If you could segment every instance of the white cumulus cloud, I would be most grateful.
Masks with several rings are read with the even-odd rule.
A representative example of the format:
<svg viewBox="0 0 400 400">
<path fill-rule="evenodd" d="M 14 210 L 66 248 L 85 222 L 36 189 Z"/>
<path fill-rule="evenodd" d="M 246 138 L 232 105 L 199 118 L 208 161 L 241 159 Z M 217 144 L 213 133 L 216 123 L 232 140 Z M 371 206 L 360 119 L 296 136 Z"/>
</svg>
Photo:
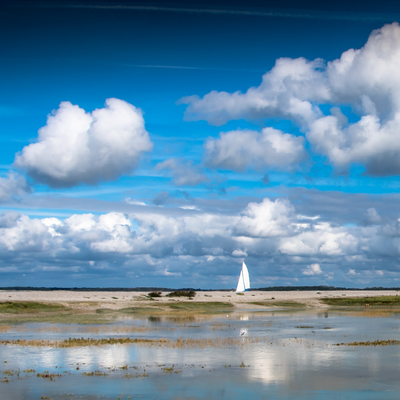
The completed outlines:
<svg viewBox="0 0 400 400">
<path fill-rule="evenodd" d="M 145 129 L 142 113 L 139 109 L 124 101 L 114 98 L 106 99 L 106 108 L 97 109 L 90 113 L 69 102 L 62 102 L 58 110 L 54 111 L 47 119 L 47 124 L 39 130 L 38 142 L 25 147 L 20 154 L 16 154 L 15 165 L 24 170 L 36 181 L 55 187 L 69 187 L 81 184 L 95 184 L 101 181 L 109 181 L 117 179 L 122 174 L 131 172 L 137 165 L 143 152 L 151 151 L 152 145 L 148 133 Z"/>
<path fill-rule="evenodd" d="M 222 125 L 231 120 L 240 119 L 255 119 L 265 117 L 280 117 L 298 120 L 302 123 L 314 118 L 320 112 L 310 103 L 310 99 L 315 100 L 328 99 L 330 95 L 324 73 L 319 71 L 323 65 L 323 61 L 319 59 L 310 62 L 303 58 L 294 59 L 282 58 L 277 60 L 273 69 L 265 74 L 259 87 L 252 87 L 245 93 L 238 92 L 232 93 L 213 91 L 201 98 L 197 96 L 192 96 L 181 99 L 180 103 L 188 105 L 185 115 L 185 120 L 206 120 L 215 125 Z"/>
<path fill-rule="evenodd" d="M 294 213 L 294 208 L 289 201 L 283 199 L 279 199 L 272 201 L 266 197 L 261 203 L 249 203 L 235 227 L 235 233 L 240 236 L 259 237 L 273 237 L 287 235 L 290 233 L 293 228 L 290 220 Z"/>
<path fill-rule="evenodd" d="M 318 275 L 322 273 L 322 271 L 320 267 L 320 265 L 315 263 L 310 265 L 305 269 L 302 271 L 303 275 L 311 276 L 316 275 Z"/>
<path fill-rule="evenodd" d="M 247 257 L 248 255 L 246 251 L 244 250 L 239 249 L 236 249 L 232 252 L 232 256 L 237 257 Z"/>
<path fill-rule="evenodd" d="M 11 211 L 0 215 L 0 269 L 19 272 L 29 269 L 67 273 L 97 274 L 99 270 L 110 278 L 128 273 L 148 277 L 161 275 L 166 271 L 184 277 L 193 282 L 201 276 L 209 282 L 217 275 L 232 276 L 232 268 L 243 256 L 248 260 L 253 276 L 290 274 L 291 279 L 318 276 L 328 279 L 334 271 L 348 279 L 358 277 L 359 271 L 376 271 L 370 274 L 371 279 L 384 279 L 399 271 L 396 261 L 400 255 L 400 224 L 398 220 L 389 219 L 367 226 L 363 224 L 349 226 L 315 220 L 299 224 L 298 213 L 290 202 L 284 199 L 271 200 L 266 198 L 260 203 L 249 203 L 241 213 L 223 214 L 216 212 L 176 213 L 177 209 L 156 210 L 151 207 L 143 207 L 143 212 L 129 215 L 118 212 L 111 212 L 99 215 L 89 214 L 75 214 L 65 219 L 51 217 L 39 219 L 30 217 Z M 298 265 L 308 266 L 299 270 Z"/>
<path fill-rule="evenodd" d="M 398 23 L 392 23 L 372 32 L 365 45 L 359 49 L 349 49 L 343 52 L 340 58 L 326 63 L 319 59 L 308 61 L 303 58 L 293 59 L 286 58 L 278 59 L 274 67 L 264 75 L 260 86 L 250 88 L 246 93 L 236 92 L 232 93 L 212 91 L 201 98 L 194 96 L 183 98 L 180 102 L 188 104 L 185 114 L 187 120 L 205 120 L 216 125 L 221 125 L 231 120 L 240 119 L 278 118 L 289 119 L 297 123 L 314 150 L 326 156 L 337 169 L 344 170 L 354 164 L 362 164 L 368 174 L 377 176 L 400 175 L 400 68 L 400 27 Z M 359 119 L 354 122 L 349 123 L 341 107 L 350 106 Z M 319 105 L 331 105 L 331 112 L 324 115 Z M 254 151 L 256 160 L 259 154 Z"/>
<path fill-rule="evenodd" d="M 359 250 L 359 241 L 352 233 L 342 227 L 338 227 L 332 226 L 328 223 L 321 223 L 315 225 L 309 229 L 306 229 L 293 236 L 288 236 L 281 239 L 279 249 L 280 253 L 295 256 L 305 256 L 322 255 L 334 257 L 356 254 Z"/>
<path fill-rule="evenodd" d="M 287 168 L 288 166 L 295 165 L 304 159 L 306 155 L 304 148 L 304 138 L 295 136 L 290 134 L 286 134 L 279 130 L 272 128 L 266 128 L 259 132 L 248 130 L 238 130 L 225 133 L 221 133 L 219 139 L 209 139 L 205 144 L 205 161 L 206 165 L 212 168 L 218 168 L 242 171 L 251 166 L 257 168 L 262 169 L 265 167 L 276 167 Z"/>
</svg>

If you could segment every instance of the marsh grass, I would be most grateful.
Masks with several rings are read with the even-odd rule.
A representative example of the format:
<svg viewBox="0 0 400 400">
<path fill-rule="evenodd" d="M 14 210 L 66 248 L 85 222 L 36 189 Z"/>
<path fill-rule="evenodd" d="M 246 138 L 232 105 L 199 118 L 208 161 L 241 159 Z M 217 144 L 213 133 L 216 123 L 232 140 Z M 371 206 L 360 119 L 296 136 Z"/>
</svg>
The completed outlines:
<svg viewBox="0 0 400 400">
<path fill-rule="evenodd" d="M 64 348 L 76 348 L 90 346 L 128 345 L 136 345 L 140 347 L 162 347 L 182 349 L 197 348 L 210 348 L 244 347 L 250 345 L 256 345 L 262 343 L 269 342 L 269 338 L 252 337 L 240 338 L 236 337 L 232 338 L 185 338 L 187 339 L 179 338 L 174 340 L 159 338 L 161 339 L 152 339 L 132 338 L 127 337 L 123 338 L 104 338 L 100 339 L 70 338 L 66 340 L 27 340 L 23 339 L 17 340 L 6 340 L 0 341 L 0 345 L 13 345 L 25 347 L 41 347 Z"/>
<path fill-rule="evenodd" d="M 54 380 L 56 379 L 54 378 L 60 378 L 64 375 L 52 373 L 43 372 L 45 373 L 38 373 L 37 372 L 36 377 L 40 377 L 45 379 Z"/>
<path fill-rule="evenodd" d="M 386 317 L 394 315 L 400 315 L 400 309 L 395 307 L 389 306 L 386 308 L 377 306 L 372 308 L 361 307 L 355 308 L 341 308 L 340 311 L 342 313 L 346 313 L 346 315 L 351 315 L 355 317 L 368 318 L 377 318 Z"/>
<path fill-rule="evenodd" d="M 138 378 L 142 378 L 149 377 L 149 373 L 139 374 L 130 374 L 128 373 L 122 376 L 122 377 L 126 379 Z M 117 397 L 117 399 L 122 399 L 122 397 Z M 130 396 L 127 398 L 130 399 Z"/>
<path fill-rule="evenodd" d="M 13 327 L 9 325 L 0 325 L 0 332 L 3 333 L 10 331 Z"/>
<path fill-rule="evenodd" d="M 30 346 L 31 347 L 45 347 L 68 348 L 78 347 L 95 346 L 100 346 L 122 344 L 138 344 L 140 343 L 153 344 L 156 342 L 162 343 L 164 339 L 153 340 L 149 339 L 134 339 L 126 337 L 127 338 L 105 338 L 99 339 L 71 338 L 64 340 L 55 341 L 49 340 L 27 340 L 23 339 L 19 340 L 6 340 L 0 341 L 0 345 L 18 345 L 24 347 Z"/>
<path fill-rule="evenodd" d="M 375 296 L 371 297 L 357 297 L 335 298 L 325 298 L 319 299 L 325 304 L 335 306 L 396 306 L 400 306 L 400 296 Z"/>
<path fill-rule="evenodd" d="M 263 301 L 259 302 L 251 302 L 247 304 L 250 304 L 268 307 L 274 306 L 278 307 L 293 308 L 297 308 L 306 307 L 306 305 L 302 303 L 295 302 L 289 301 Z"/>
<path fill-rule="evenodd" d="M 377 340 L 373 341 L 354 342 L 348 343 L 340 343 L 334 345 L 336 346 L 375 346 L 373 347 L 379 346 L 396 345 L 400 345 L 400 340 Z"/>
<path fill-rule="evenodd" d="M 104 372 L 100 371 L 95 371 L 91 372 L 84 372 L 83 371 L 82 376 L 107 376 L 108 374 Z"/>
<path fill-rule="evenodd" d="M 67 308 L 62 305 L 58 304 L 31 302 L 7 301 L 9 302 L 0 302 L 0 313 L 25 314 L 30 313 L 53 312 L 66 311 L 71 309 Z"/>
</svg>

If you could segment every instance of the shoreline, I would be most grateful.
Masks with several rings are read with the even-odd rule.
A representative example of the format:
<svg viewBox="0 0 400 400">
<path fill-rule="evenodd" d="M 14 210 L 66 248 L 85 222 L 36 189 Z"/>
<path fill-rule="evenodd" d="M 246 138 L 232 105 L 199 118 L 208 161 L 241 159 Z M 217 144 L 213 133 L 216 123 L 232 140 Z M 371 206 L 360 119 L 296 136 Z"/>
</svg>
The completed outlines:
<svg viewBox="0 0 400 400">
<path fill-rule="evenodd" d="M 60 291 L 44 291 L 0 290 L 0 302 L 7 302 L 11 301 L 20 302 L 36 302 L 61 304 L 65 306 L 72 306 L 77 309 L 85 310 L 103 308 L 118 309 L 126 307 L 160 306 L 167 305 L 169 301 L 184 302 L 229 302 L 237 309 L 249 309 L 250 303 L 259 302 L 272 302 L 295 302 L 303 304 L 308 307 L 325 309 L 330 307 L 319 300 L 325 298 L 392 296 L 400 295 L 400 291 L 392 290 L 360 290 L 308 291 L 255 291 L 246 292 L 241 295 L 236 294 L 236 292 L 218 291 L 197 292 L 193 300 L 183 297 L 165 297 L 170 292 L 162 292 L 162 297 L 152 300 L 148 298 L 148 292 L 134 292 L 118 291 L 112 292 Z M 251 304 L 251 308 L 264 308 L 266 306 Z"/>
</svg>

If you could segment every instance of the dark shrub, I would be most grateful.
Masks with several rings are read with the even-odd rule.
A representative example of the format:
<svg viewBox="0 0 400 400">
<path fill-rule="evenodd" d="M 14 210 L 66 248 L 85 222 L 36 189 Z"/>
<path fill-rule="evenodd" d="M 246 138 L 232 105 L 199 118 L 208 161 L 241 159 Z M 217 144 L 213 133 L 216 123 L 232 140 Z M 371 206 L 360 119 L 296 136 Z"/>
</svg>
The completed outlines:
<svg viewBox="0 0 400 400">
<path fill-rule="evenodd" d="M 192 290 L 188 290 L 188 291 L 183 290 L 181 291 L 174 291 L 168 294 L 167 296 L 170 297 L 191 297 L 193 298 L 196 294 L 196 292 Z"/>
<path fill-rule="evenodd" d="M 159 292 L 152 291 L 154 292 L 150 292 L 148 295 L 148 296 L 153 298 L 156 297 L 161 297 L 161 293 L 163 292 L 157 291 Z"/>
</svg>

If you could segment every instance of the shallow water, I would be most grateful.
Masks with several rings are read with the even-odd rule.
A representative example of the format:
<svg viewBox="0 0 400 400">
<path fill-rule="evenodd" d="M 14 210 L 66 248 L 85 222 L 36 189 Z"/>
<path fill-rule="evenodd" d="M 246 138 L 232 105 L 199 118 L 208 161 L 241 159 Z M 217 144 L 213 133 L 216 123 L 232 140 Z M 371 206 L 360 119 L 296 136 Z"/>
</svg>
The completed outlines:
<svg viewBox="0 0 400 400">
<path fill-rule="evenodd" d="M 229 314 L 186 316 L 181 318 L 130 316 L 122 317 L 114 323 L 106 325 L 74 325 L 25 323 L 1 329 L 0 340 L 19 339 L 40 339 L 59 340 L 71 337 L 98 338 L 117 337 L 183 339 L 190 338 L 211 339 L 205 347 L 178 348 L 167 346 L 116 345 L 75 347 L 71 348 L 25 347 L 14 345 L 0 345 L 0 361 L 3 373 L 0 388 L 0 399 L 80 398 L 87 399 L 97 398 L 190 399 L 380 399 L 400 399 L 400 346 L 355 347 L 333 346 L 337 343 L 373 340 L 400 339 L 398 314 L 388 313 L 288 311 L 250 312 L 234 312 Z M 219 348 L 212 347 L 212 340 L 218 338 L 238 338 L 242 330 L 246 331 L 236 345 Z M 50 378 L 37 377 L 38 373 L 61 375 Z M 96 371 L 102 376 L 86 376 Z M 36 372 L 22 372 L 32 368 Z"/>
</svg>

